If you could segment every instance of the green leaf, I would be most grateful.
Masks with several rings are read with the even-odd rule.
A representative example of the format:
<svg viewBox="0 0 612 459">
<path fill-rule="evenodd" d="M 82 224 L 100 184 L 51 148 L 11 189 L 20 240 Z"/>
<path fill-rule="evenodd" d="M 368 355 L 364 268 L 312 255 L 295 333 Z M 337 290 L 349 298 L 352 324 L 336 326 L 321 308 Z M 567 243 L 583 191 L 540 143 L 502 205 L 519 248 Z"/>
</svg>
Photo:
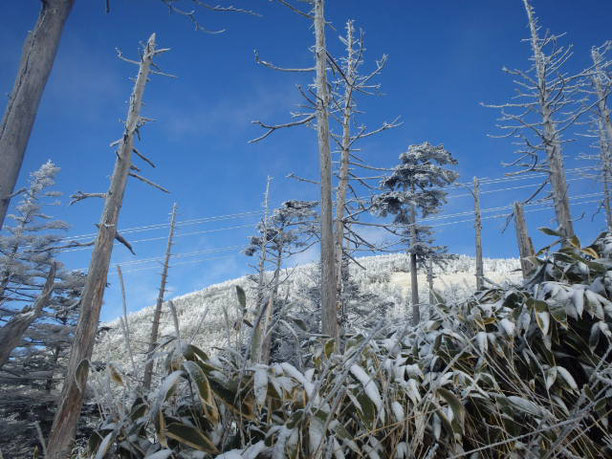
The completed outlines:
<svg viewBox="0 0 612 459">
<path fill-rule="evenodd" d="M 212 454 L 217 454 L 218 450 L 210 438 L 206 434 L 195 428 L 184 424 L 176 423 L 172 423 L 167 426 L 166 432 L 166 436 L 197 450 L 206 452 Z"/>
<path fill-rule="evenodd" d="M 246 294 L 244 290 L 240 286 L 236 285 L 235 287 L 238 300 L 240 305 L 243 309 L 244 310 L 246 310 Z"/>
<path fill-rule="evenodd" d="M 102 459 L 106 456 L 112 445 L 115 436 L 115 432 L 109 432 L 104 438 L 100 444 L 96 452 L 95 459 Z"/>
<path fill-rule="evenodd" d="M 454 393 L 442 387 L 438 388 L 438 392 L 450 406 L 454 416 L 452 422 L 454 430 L 458 433 L 463 434 L 463 429 L 465 417 L 465 408 L 461 402 Z"/>
<path fill-rule="evenodd" d="M 189 379 L 194 383 L 197 389 L 200 401 L 207 412 L 213 419 L 215 423 L 218 419 L 218 412 L 216 404 L 214 400 L 214 395 L 207 377 L 199 365 L 192 361 L 184 361 L 182 365 L 187 374 L 189 375 Z"/>
<path fill-rule="evenodd" d="M 172 390 L 184 374 L 183 370 L 177 370 L 165 377 L 156 394 L 151 408 L 150 415 L 151 420 L 153 421 L 158 428 L 158 432 L 160 431 L 163 423 L 162 416 L 163 416 L 162 409 L 164 402 L 166 401 Z"/>
</svg>

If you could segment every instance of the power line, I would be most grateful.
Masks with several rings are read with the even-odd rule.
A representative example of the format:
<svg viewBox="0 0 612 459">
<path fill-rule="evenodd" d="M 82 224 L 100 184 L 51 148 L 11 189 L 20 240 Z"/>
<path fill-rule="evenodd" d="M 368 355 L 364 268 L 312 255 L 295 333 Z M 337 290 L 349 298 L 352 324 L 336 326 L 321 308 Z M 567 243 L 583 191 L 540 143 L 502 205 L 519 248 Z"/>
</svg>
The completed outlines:
<svg viewBox="0 0 612 459">
<path fill-rule="evenodd" d="M 243 218 L 253 216 L 257 216 L 262 214 L 262 210 L 253 210 L 229 214 L 196 218 L 177 222 L 176 226 L 183 226 L 200 224 L 223 220 Z M 522 175 L 501 177 L 497 178 L 484 178 L 480 179 L 481 185 L 485 185 L 497 183 L 526 180 L 546 177 L 548 173 L 532 173 Z M 170 223 L 155 224 L 136 226 L 118 230 L 122 235 L 140 232 L 167 228 Z M 580 173 L 599 168 L 595 166 L 586 166 L 582 167 L 566 169 L 566 174 Z M 61 241 L 66 241 L 92 238 L 97 236 L 97 233 L 84 234 L 65 237 Z M 527 188 L 529 186 L 522 186 L 493 190 L 486 190 L 481 192 L 481 194 L 486 194 L 505 191 L 509 191 L 522 188 Z M 454 188 L 471 187 L 471 182 L 451 184 L 450 188 Z M 449 198 L 468 196 L 467 194 L 464 195 L 448 195 Z M 586 179 L 588 177 L 578 177 L 567 181 Z M 540 184 L 531 184 L 530 186 L 537 186 Z M 366 197 L 361 197 L 360 200 Z"/>
</svg>

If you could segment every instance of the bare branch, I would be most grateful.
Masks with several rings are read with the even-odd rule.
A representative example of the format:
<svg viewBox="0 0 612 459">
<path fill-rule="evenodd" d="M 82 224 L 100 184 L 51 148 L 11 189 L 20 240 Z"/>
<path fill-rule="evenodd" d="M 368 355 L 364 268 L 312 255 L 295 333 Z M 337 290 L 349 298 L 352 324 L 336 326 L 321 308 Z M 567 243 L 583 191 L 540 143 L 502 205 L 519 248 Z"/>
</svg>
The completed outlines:
<svg viewBox="0 0 612 459">
<path fill-rule="evenodd" d="M 128 175 L 137 179 L 153 187 L 158 189 L 163 192 L 166 193 L 170 194 L 170 191 L 160 185 L 159 185 L 152 181 L 138 174 L 131 172 Z"/>
</svg>

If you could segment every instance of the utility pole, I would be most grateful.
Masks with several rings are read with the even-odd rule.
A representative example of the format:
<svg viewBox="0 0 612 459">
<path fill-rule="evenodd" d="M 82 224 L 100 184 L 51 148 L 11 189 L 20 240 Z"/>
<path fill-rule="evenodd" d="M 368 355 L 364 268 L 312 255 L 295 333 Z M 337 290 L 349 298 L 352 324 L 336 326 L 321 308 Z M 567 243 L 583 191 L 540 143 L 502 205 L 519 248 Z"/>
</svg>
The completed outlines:
<svg viewBox="0 0 612 459">
<path fill-rule="evenodd" d="M 169 268 L 169 264 L 172 253 L 173 240 L 175 232 L 177 205 L 175 202 L 172 208 L 170 222 L 170 227 L 161 279 L 161 282 L 154 313 L 149 346 L 146 354 L 147 360 L 144 372 L 143 388 L 146 393 L 150 389 L 151 385 L 154 361 L 153 354 L 157 346 L 160 318 L 166 290 L 167 278 Z"/>
<path fill-rule="evenodd" d="M 524 279 L 527 279 L 531 273 L 532 269 L 532 265 L 527 258 L 534 255 L 533 246 L 530 239 L 524 215 L 523 205 L 519 202 L 514 202 L 514 212 L 517 242 L 519 248 L 521 268 Z"/>
<path fill-rule="evenodd" d="M 484 289 L 484 273 L 483 260 L 482 237 L 482 221 L 480 201 L 480 186 L 478 177 L 474 177 L 474 188 L 473 192 L 474 200 L 475 220 L 476 246 L 476 286 L 478 291 Z"/>
</svg>

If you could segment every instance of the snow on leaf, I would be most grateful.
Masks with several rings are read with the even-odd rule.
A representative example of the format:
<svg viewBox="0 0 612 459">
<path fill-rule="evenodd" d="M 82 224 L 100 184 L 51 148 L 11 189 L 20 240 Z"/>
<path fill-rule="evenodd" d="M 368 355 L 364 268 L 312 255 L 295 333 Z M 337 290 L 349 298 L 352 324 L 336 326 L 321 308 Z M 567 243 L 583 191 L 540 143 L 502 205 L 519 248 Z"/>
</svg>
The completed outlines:
<svg viewBox="0 0 612 459">
<path fill-rule="evenodd" d="M 536 321 L 538 325 L 541 330 L 543 335 L 548 335 L 548 333 L 550 326 L 550 314 L 547 312 L 536 312 Z"/>
<path fill-rule="evenodd" d="M 488 344 L 487 333 L 485 332 L 478 332 L 476 336 L 476 340 L 478 344 L 480 351 L 482 354 L 486 354 L 486 353 L 488 349 Z"/>
<path fill-rule="evenodd" d="M 578 388 L 577 384 L 573 377 L 568 370 L 561 366 L 557 366 L 556 368 L 557 368 L 559 374 L 566 382 L 572 390 L 577 390 Z"/>
<path fill-rule="evenodd" d="M 506 318 L 505 318 L 500 321 L 500 325 L 504 331 L 509 337 L 513 337 L 515 332 L 515 324 L 508 319 Z"/>
<path fill-rule="evenodd" d="M 260 408 L 264 406 L 266 400 L 268 385 L 268 378 L 267 367 L 263 365 L 257 365 L 254 375 L 254 393 L 257 404 Z"/>
<path fill-rule="evenodd" d="M 578 315 L 581 319 L 584 308 L 584 290 L 582 289 L 575 289 L 573 293 L 572 294 L 571 299 L 576 308 L 577 315 Z"/>
<path fill-rule="evenodd" d="M 373 379 L 367 374 L 363 368 L 356 364 L 354 364 L 350 367 L 350 371 L 357 380 L 359 380 L 363 387 L 366 394 L 376 407 L 379 413 L 382 413 L 383 404 L 381 396 L 377 386 Z"/>
<path fill-rule="evenodd" d="M 526 413 L 530 414 L 534 416 L 541 416 L 541 411 L 540 407 L 533 402 L 523 398 L 516 396 L 508 396 L 507 399 L 513 406 Z"/>
<path fill-rule="evenodd" d="M 393 401 L 391 406 L 393 414 L 397 422 L 401 422 L 403 421 L 405 417 L 405 413 L 403 408 L 401 404 L 397 401 Z"/>
<path fill-rule="evenodd" d="M 313 416 L 310 421 L 309 430 L 309 448 L 310 454 L 314 456 L 316 451 L 318 450 L 320 451 L 324 436 L 325 435 L 323 422 L 315 416 Z"/>
</svg>

